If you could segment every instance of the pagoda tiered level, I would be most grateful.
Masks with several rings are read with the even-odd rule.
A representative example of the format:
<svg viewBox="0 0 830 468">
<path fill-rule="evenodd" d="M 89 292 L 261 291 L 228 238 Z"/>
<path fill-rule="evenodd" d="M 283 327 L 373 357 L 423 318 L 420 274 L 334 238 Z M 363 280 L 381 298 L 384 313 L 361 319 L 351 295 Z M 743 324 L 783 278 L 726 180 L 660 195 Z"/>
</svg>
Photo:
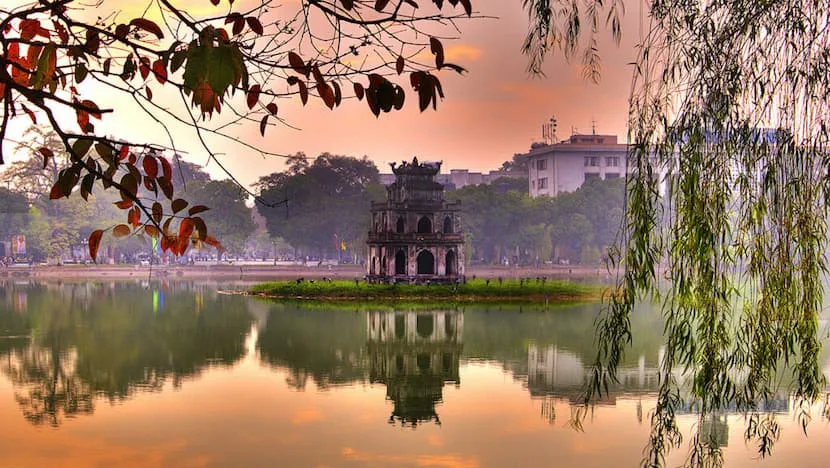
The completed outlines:
<svg viewBox="0 0 830 468">
<path fill-rule="evenodd" d="M 396 181 L 387 187 L 387 200 L 383 202 L 373 202 L 371 207 L 372 229 L 368 235 L 367 279 L 372 282 L 429 283 L 453 284 L 465 281 L 463 255 L 464 238 L 461 229 L 459 202 L 449 203 L 443 200 L 443 186 L 434 180 L 440 169 L 441 163 L 419 163 L 416 157 L 411 163 L 391 164 Z"/>
</svg>

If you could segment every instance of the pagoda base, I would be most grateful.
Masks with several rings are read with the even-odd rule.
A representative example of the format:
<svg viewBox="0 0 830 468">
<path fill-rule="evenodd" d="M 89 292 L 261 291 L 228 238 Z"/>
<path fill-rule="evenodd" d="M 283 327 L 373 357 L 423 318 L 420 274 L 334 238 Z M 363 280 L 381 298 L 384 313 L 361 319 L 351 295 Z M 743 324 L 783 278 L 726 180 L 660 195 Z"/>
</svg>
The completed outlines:
<svg viewBox="0 0 830 468">
<path fill-rule="evenodd" d="M 466 277 L 463 275 L 453 275 L 449 276 L 443 275 L 397 275 L 393 276 L 371 275 L 366 275 L 367 282 L 377 284 L 410 284 L 429 285 L 433 284 L 438 285 L 445 285 L 462 284 L 466 283 Z"/>
</svg>

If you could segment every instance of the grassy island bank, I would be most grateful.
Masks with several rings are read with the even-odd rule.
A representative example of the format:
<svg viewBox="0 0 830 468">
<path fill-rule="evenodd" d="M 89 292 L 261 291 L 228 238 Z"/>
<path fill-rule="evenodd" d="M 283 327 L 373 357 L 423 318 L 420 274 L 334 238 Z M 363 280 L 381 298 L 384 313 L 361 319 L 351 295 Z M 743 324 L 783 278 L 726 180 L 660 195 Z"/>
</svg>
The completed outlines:
<svg viewBox="0 0 830 468">
<path fill-rule="evenodd" d="M 335 301 L 368 301 L 389 302 L 393 301 L 443 303 L 479 302 L 486 303 L 553 303 L 594 301 L 600 299 L 604 287 L 551 280 L 542 281 L 533 279 L 519 280 L 510 279 L 501 281 L 477 279 L 458 285 L 371 284 L 361 281 L 283 281 L 258 284 L 248 291 L 249 295 L 278 299 Z"/>
</svg>

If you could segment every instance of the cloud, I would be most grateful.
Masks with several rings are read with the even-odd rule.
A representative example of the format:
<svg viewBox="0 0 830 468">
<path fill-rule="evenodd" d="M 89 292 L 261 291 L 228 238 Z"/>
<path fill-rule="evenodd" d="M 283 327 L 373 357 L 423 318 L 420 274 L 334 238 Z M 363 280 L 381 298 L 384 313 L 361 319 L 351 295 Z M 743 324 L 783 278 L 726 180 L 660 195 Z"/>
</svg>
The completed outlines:
<svg viewBox="0 0 830 468">
<path fill-rule="evenodd" d="M 467 44 L 454 44 L 444 49 L 444 53 L 446 61 L 453 62 L 467 62 L 479 60 L 483 54 L 483 50 L 475 46 Z"/>
</svg>

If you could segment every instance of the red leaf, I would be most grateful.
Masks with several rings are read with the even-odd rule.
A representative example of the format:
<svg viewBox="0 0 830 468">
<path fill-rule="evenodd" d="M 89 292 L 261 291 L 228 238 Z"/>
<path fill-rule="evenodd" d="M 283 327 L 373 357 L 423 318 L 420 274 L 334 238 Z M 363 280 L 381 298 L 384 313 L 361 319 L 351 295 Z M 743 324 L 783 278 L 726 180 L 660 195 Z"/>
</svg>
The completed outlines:
<svg viewBox="0 0 830 468">
<path fill-rule="evenodd" d="M 153 179 L 157 178 L 158 174 L 158 169 L 159 169 L 157 160 L 153 156 L 149 156 L 149 155 L 144 157 L 142 164 L 146 175 L 150 178 Z"/>
<path fill-rule="evenodd" d="M 342 3 L 345 10 L 351 10 L 354 6 L 354 0 L 341 0 L 341 4 Z"/>
<path fill-rule="evenodd" d="M 189 218 L 184 218 L 181 222 L 179 231 L 179 235 L 180 239 L 182 238 L 189 239 L 192 234 L 194 230 L 194 223 L 192 219 L 188 217 Z"/>
<path fill-rule="evenodd" d="M 463 6 L 468 17 L 471 16 L 472 10 L 472 5 L 470 0 L 459 0 L 460 2 Z"/>
<path fill-rule="evenodd" d="M 132 208 L 133 204 L 132 200 L 122 200 L 122 201 L 114 203 L 119 209 L 127 209 Z"/>
<path fill-rule="evenodd" d="M 436 64 L 436 68 L 441 69 L 444 63 L 444 53 L 443 46 L 439 40 L 434 37 L 430 37 L 430 46 L 431 52 L 437 57 L 435 58 Z"/>
<path fill-rule="evenodd" d="M 329 109 L 333 109 L 335 104 L 335 97 L 334 92 L 330 86 L 324 83 L 318 83 L 317 88 L 318 93 L 326 105 Z"/>
<path fill-rule="evenodd" d="M 180 199 L 176 199 L 171 202 L 171 208 L 174 214 L 184 209 L 188 206 L 188 202 L 186 200 L 182 199 L 178 198 Z"/>
<path fill-rule="evenodd" d="M 258 101 L 261 90 L 260 85 L 253 85 L 249 90 L 247 96 L 247 104 L 250 110 L 255 106 Z"/>
<path fill-rule="evenodd" d="M 335 98 L 335 105 L 338 106 L 340 105 L 342 98 L 342 94 L 341 89 L 337 81 L 332 81 L 331 84 L 333 86 Z"/>
<path fill-rule="evenodd" d="M 364 87 L 359 83 L 354 83 L 353 85 L 355 94 L 358 100 L 362 100 L 364 96 L 365 92 Z"/>
<path fill-rule="evenodd" d="M 114 237 L 119 238 L 127 236 L 132 232 L 129 226 L 125 224 L 119 224 L 114 227 L 112 233 Z"/>
<path fill-rule="evenodd" d="M 53 200 L 59 199 L 63 197 L 63 190 L 60 185 L 59 183 L 55 183 L 52 187 L 50 191 L 49 197 L 52 201 Z"/>
<path fill-rule="evenodd" d="M 400 56 L 397 58 L 396 65 L 396 71 L 398 75 L 402 74 L 404 67 L 405 63 L 403 58 L 404 57 Z"/>
<path fill-rule="evenodd" d="M 308 89 L 306 83 L 302 81 L 298 81 L 300 93 L 301 101 L 303 105 L 307 105 L 306 104 L 308 100 Z"/>
<path fill-rule="evenodd" d="M 115 29 L 115 35 L 119 38 L 123 39 L 126 38 L 129 32 L 129 26 L 125 24 L 118 24 Z"/>
<path fill-rule="evenodd" d="M 215 237 L 208 235 L 204 240 L 205 243 L 212 246 L 216 248 L 220 251 L 224 251 L 225 249 L 221 244 Z"/>
<path fill-rule="evenodd" d="M 153 202 L 155 203 L 152 206 L 152 215 L 153 219 L 156 223 L 160 223 L 162 219 L 163 215 L 163 208 L 161 204 L 157 202 Z"/>
<path fill-rule="evenodd" d="M 380 12 L 388 5 L 389 1 L 390 0 L 376 0 L 375 5 L 375 7 L 374 7 L 376 11 Z"/>
<path fill-rule="evenodd" d="M 153 95 L 153 94 L 149 86 L 146 86 L 145 89 L 148 101 L 152 101 Z"/>
<path fill-rule="evenodd" d="M 237 19 L 242 17 L 240 13 L 236 12 L 231 12 L 226 18 L 224 22 L 225 25 L 232 23 L 234 23 Z"/>
<path fill-rule="evenodd" d="M 52 21 L 53 25 L 58 34 L 62 44 L 66 44 L 68 42 L 69 38 L 68 32 L 66 28 L 61 24 L 54 20 Z"/>
<path fill-rule="evenodd" d="M 172 181 L 172 168 L 168 160 L 164 157 L 159 157 L 162 167 L 162 173 L 164 178 L 168 181 Z"/>
<path fill-rule="evenodd" d="M 250 29 L 254 32 L 259 35 L 263 35 L 264 31 L 263 27 L 259 20 L 255 17 L 246 17 L 246 21 Z"/>
<path fill-rule="evenodd" d="M 177 249 L 175 253 L 178 255 L 182 255 L 186 252 L 188 247 L 190 243 L 190 241 L 189 237 L 179 237 L 177 243 Z"/>
<path fill-rule="evenodd" d="M 294 71 L 307 77 L 308 77 L 310 72 L 308 68 L 299 55 L 292 51 L 288 53 L 289 63 L 294 70 Z"/>
<path fill-rule="evenodd" d="M 192 207 L 188 210 L 189 217 L 199 213 L 204 212 L 210 209 L 209 207 L 202 205 L 196 205 Z"/>
<path fill-rule="evenodd" d="M 149 224 L 144 226 L 144 230 L 145 234 L 146 234 L 152 238 L 158 238 L 160 234 L 160 231 L 154 226 Z"/>
<path fill-rule="evenodd" d="M 43 168 L 46 169 L 49 160 L 53 158 L 54 158 L 54 154 L 52 150 L 46 147 L 42 147 L 38 150 L 43 156 Z"/>
<path fill-rule="evenodd" d="M 260 125 L 260 132 L 262 136 L 264 136 L 267 124 L 268 116 L 269 115 L 265 115 L 261 120 Z"/>
<path fill-rule="evenodd" d="M 150 20 L 143 18 L 136 18 L 131 20 L 129 24 L 138 28 L 146 31 L 155 35 L 161 40 L 164 36 L 164 35 L 161 29 L 157 24 Z"/>
<path fill-rule="evenodd" d="M 26 19 L 21 21 L 20 26 L 20 36 L 23 41 L 31 41 L 37 34 L 39 29 L 41 28 L 39 20 Z"/>
<path fill-rule="evenodd" d="M 210 0 L 211 2 L 214 6 L 218 6 L 220 2 L 220 0 Z"/>
<path fill-rule="evenodd" d="M 97 260 L 97 255 L 103 234 L 103 230 L 98 229 L 92 232 L 89 237 L 88 242 L 89 253 L 91 258 L 95 261 Z"/>
<path fill-rule="evenodd" d="M 271 115 L 276 116 L 278 111 L 278 107 L 277 104 L 272 102 L 267 105 L 266 108 L 270 113 Z"/>
<path fill-rule="evenodd" d="M 119 151 L 119 160 L 122 160 L 126 159 L 129 154 L 129 145 L 125 144 L 123 145 L 122 145 Z"/>
<path fill-rule="evenodd" d="M 243 30 L 245 23 L 245 22 L 244 18 L 240 16 L 235 19 L 233 23 L 232 30 L 232 34 L 235 35 L 239 35 Z"/>
<path fill-rule="evenodd" d="M 162 84 L 166 83 L 167 79 L 167 71 L 163 61 L 159 59 L 153 63 L 152 69 L 155 74 L 157 81 Z"/>
<path fill-rule="evenodd" d="M 100 120 L 102 118 L 102 114 L 100 113 L 100 109 L 94 101 L 88 100 L 82 100 L 80 103 L 89 110 L 89 115 L 93 118 Z"/>
<path fill-rule="evenodd" d="M 140 211 L 138 206 L 134 206 L 128 214 L 128 223 L 130 224 L 135 228 L 141 224 L 140 219 Z"/>
</svg>

